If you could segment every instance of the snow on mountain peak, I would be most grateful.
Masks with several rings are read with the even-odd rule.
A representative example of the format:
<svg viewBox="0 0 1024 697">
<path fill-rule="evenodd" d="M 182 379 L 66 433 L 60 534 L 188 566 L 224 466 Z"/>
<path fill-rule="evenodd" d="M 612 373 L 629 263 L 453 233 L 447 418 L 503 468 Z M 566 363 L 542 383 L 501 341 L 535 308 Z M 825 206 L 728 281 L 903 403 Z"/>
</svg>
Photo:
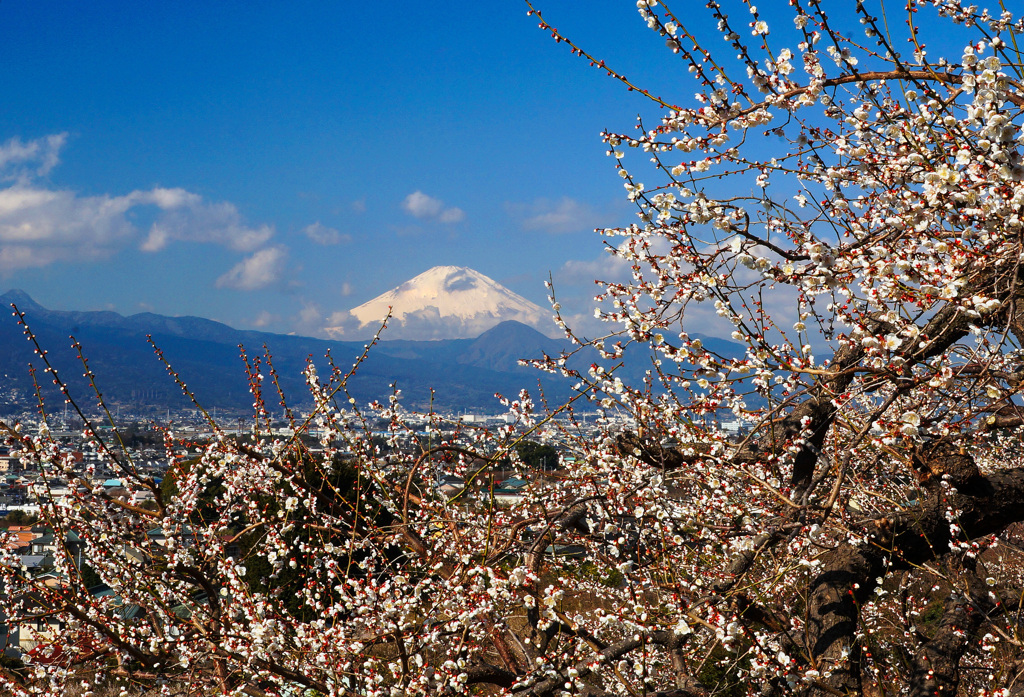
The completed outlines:
<svg viewBox="0 0 1024 697">
<path fill-rule="evenodd" d="M 516 320 L 550 335 L 554 328 L 549 312 L 471 268 L 455 266 L 435 266 L 393 289 L 345 313 L 335 313 L 325 331 L 334 338 L 350 338 L 372 334 L 392 307 L 392 319 L 384 335 L 385 339 L 429 339 L 474 338 L 505 320 Z"/>
</svg>

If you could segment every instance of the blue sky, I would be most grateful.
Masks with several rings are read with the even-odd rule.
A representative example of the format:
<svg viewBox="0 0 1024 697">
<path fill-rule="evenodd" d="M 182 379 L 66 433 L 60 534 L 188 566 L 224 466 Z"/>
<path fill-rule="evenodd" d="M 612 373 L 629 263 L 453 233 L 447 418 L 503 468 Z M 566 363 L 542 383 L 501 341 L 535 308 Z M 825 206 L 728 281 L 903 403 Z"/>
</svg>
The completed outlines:
<svg viewBox="0 0 1024 697">
<path fill-rule="evenodd" d="M 598 135 L 602 128 L 630 130 L 638 113 L 655 114 L 648 102 L 593 69 L 537 28 L 525 5 L 512 1 L 438 10 L 437 3 L 153 3 L 7 0 L 0 5 L 0 88 L 5 96 L 0 121 L 0 288 L 21 287 L 48 308 L 205 315 L 238 327 L 315 334 L 331 313 L 352 308 L 436 264 L 468 265 L 542 304 L 549 271 L 569 310 L 587 316 L 593 276 L 611 272 L 594 227 L 629 223 L 634 215 Z M 541 4 L 546 18 L 636 80 L 662 90 L 674 82 L 692 93 L 678 62 L 643 25 L 632 3 L 554 0 Z"/>
<path fill-rule="evenodd" d="M 593 228 L 625 225 L 637 219 L 599 135 L 602 129 L 630 132 L 639 114 L 651 125 L 659 114 L 650 101 L 607 77 L 540 30 L 518 0 L 462 6 L 419 2 L 175 2 L 4 0 L 0 8 L 0 265 L 0 288 L 22 288 L 48 308 L 203 315 L 242 328 L 321 335 L 332 314 L 353 308 L 435 265 L 470 266 L 539 304 L 547 302 L 543 282 L 552 274 L 563 310 L 574 326 L 593 336 L 593 279 L 623 278 Z M 537 0 L 548 21 L 637 84 L 678 104 L 691 105 L 696 88 L 684 65 L 642 21 L 632 0 Z M 686 28 L 716 50 L 732 54 L 701 2 Z M 761 8 L 784 42 L 794 29 L 783 2 Z M 960 43 L 930 30 L 926 35 L 958 56 Z M 629 151 L 626 163 L 632 173 L 648 164 L 644 152 Z M 746 4 L 729 5 L 739 28 L 749 20 Z M 753 189 L 750 182 L 729 180 L 724 187 Z M 899 35 L 904 20 L 893 14 L 892 29 Z M 854 17 L 836 17 L 839 25 L 856 26 Z"/>
</svg>

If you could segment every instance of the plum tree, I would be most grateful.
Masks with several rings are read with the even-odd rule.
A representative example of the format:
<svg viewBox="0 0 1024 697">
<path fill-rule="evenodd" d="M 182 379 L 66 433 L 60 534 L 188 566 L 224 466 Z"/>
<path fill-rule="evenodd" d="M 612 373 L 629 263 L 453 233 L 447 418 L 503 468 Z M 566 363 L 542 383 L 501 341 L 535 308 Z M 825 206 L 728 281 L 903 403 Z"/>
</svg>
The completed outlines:
<svg viewBox="0 0 1024 697">
<path fill-rule="evenodd" d="M 306 372 L 316 409 L 306 420 L 291 416 L 297 434 L 317 429 L 325 452 L 310 456 L 300 438 L 269 438 L 267 413 L 258 409 L 252 442 L 216 436 L 166 497 L 115 448 L 101 448 L 130 491 L 149 489 L 157 498 L 154 512 L 82 486 L 73 496 L 45 502 L 42 514 L 56 532 L 73 531 L 83 540 L 85 559 L 111 590 L 100 597 L 87 592 L 70 553 L 56 555 L 54 578 L 30 577 L 8 556 L 2 607 L 13 627 L 52 623 L 26 671 L 1 673 L 12 692 L 61 694 L 68 684 L 118 678 L 161 689 L 253 694 L 409 695 L 464 694 L 557 695 L 1024 694 L 1021 620 L 1024 576 L 1019 547 L 1024 508 L 1021 387 L 1024 382 L 1024 261 L 1021 19 L 948 0 L 910 0 L 904 22 L 865 1 L 834 7 L 816 0 L 794 0 L 769 14 L 747 3 L 707 3 L 718 32 L 697 37 L 665 2 L 639 0 L 640 17 L 698 86 L 695 102 L 642 88 L 552 26 L 532 4 L 528 12 L 561 43 L 657 107 L 657 123 L 602 135 L 640 219 L 633 225 L 601 231 L 630 278 L 603 283 L 599 311 L 611 333 L 593 341 L 566 334 L 603 357 L 581 375 L 564 356 L 543 357 L 536 366 L 573 377 L 580 395 L 567 405 L 540 412 L 526 392 L 507 404 L 512 419 L 497 431 L 448 431 L 430 414 L 425 439 L 407 425 L 396 401 L 361 410 L 346 401 L 349 371 Z M 533 482 L 515 502 L 500 505 L 479 479 L 540 429 L 557 435 L 573 462 Z M 621 432 L 605 419 L 596 436 L 573 421 L 573 410 L 583 402 L 628 416 L 636 428 Z M 631 343 L 654 350 L 647 382 L 629 386 L 615 374 Z M 48 436 L 12 433 L 26 458 L 72 471 Z M 713 352 L 694 333 L 718 320 L 741 349 Z M 357 497 L 332 489 L 340 449 L 350 454 Z M 386 418 L 391 452 L 379 452 L 365 423 Z M 464 489 L 442 496 L 434 485 L 443 474 L 458 475 Z M 268 571 L 258 584 L 247 582 L 248 566 Z M 287 569 L 289 581 L 287 599 L 273 580 Z M 251 369 L 258 405 L 265 386 Z M 169 458 L 185 457 L 169 437 Z M 930 56 L 939 42 L 949 57 Z"/>
</svg>

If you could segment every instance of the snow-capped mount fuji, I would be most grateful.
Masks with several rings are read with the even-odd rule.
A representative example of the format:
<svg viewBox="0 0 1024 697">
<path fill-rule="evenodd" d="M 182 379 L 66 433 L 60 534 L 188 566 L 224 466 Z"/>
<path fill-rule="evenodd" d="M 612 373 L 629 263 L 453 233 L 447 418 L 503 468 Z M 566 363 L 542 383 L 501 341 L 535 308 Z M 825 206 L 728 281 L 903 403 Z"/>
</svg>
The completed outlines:
<svg viewBox="0 0 1024 697">
<path fill-rule="evenodd" d="M 555 327 L 550 312 L 517 294 L 488 277 L 470 268 L 455 266 L 436 266 L 393 289 L 345 313 L 336 313 L 326 329 L 327 334 L 335 338 L 353 338 L 373 334 L 391 307 L 392 317 L 383 338 L 419 340 L 474 338 L 504 321 L 516 320 L 550 336 L 554 334 Z"/>
</svg>

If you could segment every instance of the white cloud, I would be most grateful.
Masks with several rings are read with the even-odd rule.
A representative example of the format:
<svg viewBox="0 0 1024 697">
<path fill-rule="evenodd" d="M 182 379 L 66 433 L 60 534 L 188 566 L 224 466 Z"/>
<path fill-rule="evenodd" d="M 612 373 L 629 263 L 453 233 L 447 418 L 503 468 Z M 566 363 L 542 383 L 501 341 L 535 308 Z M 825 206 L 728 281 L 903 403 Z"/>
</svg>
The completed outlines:
<svg viewBox="0 0 1024 697">
<path fill-rule="evenodd" d="M 298 316 L 298 322 L 300 327 L 309 328 L 318 333 L 322 331 L 322 327 L 324 319 L 323 315 L 319 307 L 315 303 L 309 302 L 305 302 Z"/>
<path fill-rule="evenodd" d="M 25 179 L 34 176 L 46 176 L 59 162 L 59 154 L 67 139 L 67 133 L 60 133 L 24 142 L 17 136 L 0 145 L 0 179 Z"/>
<path fill-rule="evenodd" d="M 323 225 L 318 221 L 302 229 L 302 232 L 313 241 L 322 245 L 333 245 L 351 242 L 352 238 L 349 234 L 340 232 L 333 228 Z"/>
<path fill-rule="evenodd" d="M 19 184 L 0 191 L 0 272 L 22 268 L 42 267 L 58 261 L 88 261 L 108 256 L 129 241 L 135 235 L 135 229 L 123 215 L 133 205 L 129 197 L 113 197 L 107 196 L 79 197 L 70 192 L 31 188 Z"/>
<path fill-rule="evenodd" d="M 527 204 L 506 204 L 506 209 L 512 216 L 520 219 L 521 226 L 527 230 L 537 230 L 557 234 L 586 231 L 591 231 L 608 220 L 589 206 L 574 199 L 564 196 L 557 201 L 541 198 Z"/>
<path fill-rule="evenodd" d="M 290 318 L 289 331 L 294 334 L 327 338 L 323 328 L 326 318 L 323 312 L 315 302 L 304 299 L 302 303 L 302 308 L 296 313 L 292 313 Z"/>
<path fill-rule="evenodd" d="M 441 212 L 443 208 L 443 203 L 440 199 L 433 198 L 417 190 L 406 197 L 402 204 L 402 208 L 407 212 L 417 218 L 426 219 L 432 218 L 438 216 Z"/>
<path fill-rule="evenodd" d="M 142 251 L 159 251 L 173 240 L 210 243 L 218 244 L 239 251 L 246 252 L 254 250 L 266 243 L 274 233 L 272 226 L 264 225 L 253 228 L 244 224 L 241 215 L 235 206 L 229 202 L 207 203 L 199 196 L 180 189 L 164 189 L 158 188 L 148 192 L 136 192 L 132 195 L 139 205 L 151 204 L 157 206 L 161 211 L 159 218 L 152 226 L 146 239 L 141 246 Z"/>
<path fill-rule="evenodd" d="M 139 203 L 147 203 L 155 205 L 164 210 L 170 210 L 187 207 L 196 207 L 202 204 L 202 197 L 180 188 L 169 189 L 165 188 L 155 188 L 148 192 L 137 192 L 133 195 Z"/>
<path fill-rule="evenodd" d="M 65 133 L 25 142 L 15 137 L 0 146 L 0 180 L 10 184 L 0 190 L 0 272 L 39 267 L 62 261 L 88 261 L 106 257 L 131 244 L 138 244 L 143 251 L 159 251 L 175 240 L 218 244 L 237 251 L 251 252 L 265 245 L 275 232 L 269 225 L 253 227 L 246 224 L 236 207 L 228 202 L 210 203 L 197 194 L 179 188 L 156 188 L 131 192 L 125 195 L 81 196 L 72 191 L 51 188 L 34 180 L 46 174 L 59 163 L 59 153 L 67 138 Z M 129 211 L 154 206 L 156 211 L 150 228 L 143 233 L 130 221 Z"/>
<path fill-rule="evenodd" d="M 264 328 L 280 320 L 279 316 L 263 309 L 252 321 L 252 326 L 259 328 Z"/>
<path fill-rule="evenodd" d="M 283 273 L 288 251 L 281 245 L 260 250 L 244 259 L 216 280 L 216 288 L 232 288 L 242 290 L 255 290 L 264 288 L 279 281 Z"/>
<path fill-rule="evenodd" d="M 147 237 L 140 246 L 141 250 L 147 252 L 158 252 L 165 248 L 170 240 L 169 232 L 156 224 L 151 228 Z"/>
<path fill-rule="evenodd" d="M 348 310 L 334 311 L 326 318 L 326 326 L 322 325 L 318 327 L 318 331 L 330 338 L 338 340 L 349 340 L 357 337 L 364 338 L 372 335 L 374 331 L 360 331 L 363 323 Z"/>
<path fill-rule="evenodd" d="M 627 282 L 631 276 L 631 268 L 629 263 L 614 255 L 607 253 L 602 256 L 591 260 L 568 260 L 553 276 L 556 292 L 560 284 L 582 284 L 592 289 L 596 280 L 610 282 Z"/>
<path fill-rule="evenodd" d="M 462 209 L 455 207 L 445 207 L 444 202 L 417 190 L 406 197 L 401 204 L 403 209 L 412 216 L 424 220 L 435 220 L 448 224 L 462 222 L 465 218 L 465 214 Z"/>
<path fill-rule="evenodd" d="M 455 223 L 463 221 L 465 218 L 465 214 L 463 210 L 457 207 L 454 207 L 443 210 L 438 219 L 441 223 Z"/>
</svg>

